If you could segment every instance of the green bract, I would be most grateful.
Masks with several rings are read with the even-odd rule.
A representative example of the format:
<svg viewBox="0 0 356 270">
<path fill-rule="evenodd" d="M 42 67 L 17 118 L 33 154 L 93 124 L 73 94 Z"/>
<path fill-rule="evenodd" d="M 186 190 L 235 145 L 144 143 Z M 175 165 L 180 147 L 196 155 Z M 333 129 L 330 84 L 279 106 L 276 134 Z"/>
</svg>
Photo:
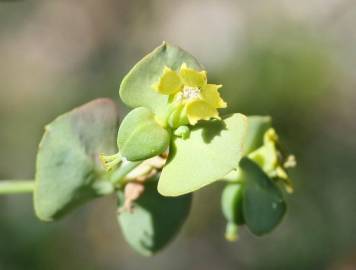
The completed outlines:
<svg viewBox="0 0 356 270">
<path fill-rule="evenodd" d="M 162 197 L 157 191 L 157 181 L 150 181 L 145 184 L 143 194 L 138 200 L 134 202 L 132 212 L 128 211 L 124 211 L 118 215 L 118 220 L 124 235 L 128 243 L 137 251 L 141 254 L 147 256 L 154 254 L 161 249 L 173 239 L 185 221 L 190 211 L 192 196 L 190 195 L 181 196 L 176 198 Z M 118 203 L 119 209 L 123 207 L 125 198 L 123 192 L 118 192 Z"/>
<path fill-rule="evenodd" d="M 237 166 L 242 154 L 242 145 L 246 134 L 247 120 L 245 116 L 241 114 L 234 114 L 221 120 L 202 121 L 192 128 L 191 132 L 188 139 L 183 139 L 175 136 L 171 145 L 168 160 L 166 165 L 163 169 L 158 186 L 158 191 L 165 196 L 177 196 L 191 192 L 199 189 L 222 178 Z"/>
<path fill-rule="evenodd" d="M 117 145 L 118 143 L 119 150 L 122 156 L 131 161 L 143 160 L 160 154 L 168 148 L 170 140 L 170 135 L 168 131 L 160 126 L 156 121 L 152 112 L 148 108 L 140 107 L 131 111 L 124 119 L 121 124 L 118 134 Z"/>
<path fill-rule="evenodd" d="M 106 152 L 110 153 L 116 152 L 115 137 L 118 121 L 118 114 L 116 106 L 110 99 L 98 99 L 76 109 L 59 117 L 50 124 L 46 126 L 46 131 L 40 144 L 37 157 L 36 176 L 36 180 L 34 194 L 34 203 L 36 214 L 41 220 L 48 221 L 58 218 L 77 205 L 88 200 L 96 197 L 106 189 L 110 192 L 110 183 L 104 181 L 105 177 L 101 166 L 98 159 L 101 152 Z"/>
<path fill-rule="evenodd" d="M 286 211 L 286 205 L 282 193 L 275 183 L 269 179 L 267 175 L 263 171 L 257 164 L 247 158 L 243 158 L 240 163 L 240 167 L 242 170 L 246 181 L 243 198 L 243 213 L 246 224 L 253 234 L 260 236 L 267 233 L 274 229 L 280 222 Z"/>
<path fill-rule="evenodd" d="M 148 108 L 157 115 L 161 116 L 166 113 L 168 101 L 168 96 L 164 96 L 153 90 L 153 86 L 161 77 L 164 67 L 167 66 L 174 70 L 178 70 L 184 62 L 190 67 L 200 70 L 202 67 L 193 56 L 181 49 L 165 42 L 137 63 L 126 76 L 123 80 L 120 87 L 120 96 L 122 101 L 129 107 L 144 107 Z"/>
</svg>

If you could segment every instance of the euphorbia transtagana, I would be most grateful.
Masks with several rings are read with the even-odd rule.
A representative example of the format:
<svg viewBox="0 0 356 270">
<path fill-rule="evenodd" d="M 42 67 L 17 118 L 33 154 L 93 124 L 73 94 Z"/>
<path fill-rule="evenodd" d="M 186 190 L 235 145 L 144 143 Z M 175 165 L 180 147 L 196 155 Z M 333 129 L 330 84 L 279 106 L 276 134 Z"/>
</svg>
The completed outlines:
<svg viewBox="0 0 356 270">
<path fill-rule="evenodd" d="M 238 227 L 245 225 L 254 235 L 263 235 L 273 230 L 280 222 L 286 211 L 286 204 L 282 187 L 286 188 L 287 192 L 292 192 L 292 184 L 286 170 L 295 165 L 295 157 L 286 155 L 280 151 L 277 133 L 273 128 L 270 117 L 262 116 L 245 116 L 239 113 L 221 115 L 218 111 L 228 105 L 221 97 L 219 91 L 223 85 L 208 83 L 207 73 L 193 56 L 181 49 L 165 42 L 137 63 L 122 81 L 119 93 L 121 99 L 131 110 L 120 123 L 116 103 L 109 99 L 98 99 L 66 113 L 47 125 L 38 150 L 35 181 L 0 181 L 0 194 L 33 192 L 35 212 L 39 219 L 45 221 L 54 221 L 64 216 L 77 206 L 101 196 L 114 195 L 117 199 L 117 220 L 127 241 L 137 252 L 147 256 L 158 252 L 172 240 L 188 217 L 193 193 L 206 186 L 219 181 L 226 183 L 221 200 L 222 211 L 227 221 L 226 238 L 232 241 L 238 239 Z"/>
</svg>

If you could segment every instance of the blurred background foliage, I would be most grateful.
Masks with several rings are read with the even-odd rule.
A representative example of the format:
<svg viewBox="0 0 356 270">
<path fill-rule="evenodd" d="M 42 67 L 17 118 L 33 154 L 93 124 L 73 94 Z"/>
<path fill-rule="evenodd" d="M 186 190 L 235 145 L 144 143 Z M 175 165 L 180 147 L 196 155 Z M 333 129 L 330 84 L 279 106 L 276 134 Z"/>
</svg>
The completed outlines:
<svg viewBox="0 0 356 270">
<path fill-rule="evenodd" d="M 355 133 L 356 129 L 356 64 L 356 2 L 346 0 L 286 0 L 254 1 L 240 0 L 154 1 L 96 0 L 80 1 L 0 1 L 0 179 L 32 178 L 34 174 L 36 149 L 45 125 L 58 115 L 97 97 L 111 97 L 118 101 L 122 115 L 128 111 L 118 100 L 118 86 L 123 76 L 141 57 L 165 40 L 183 47 L 197 57 L 207 68 L 212 82 L 224 84 L 222 92 L 230 107 L 226 110 L 252 114 L 271 114 L 283 142 L 298 158 L 298 167 L 293 174 L 297 192 L 288 197 L 289 211 L 282 224 L 270 236 L 255 238 L 243 228 L 239 242 L 231 244 L 224 241 L 224 222 L 219 209 L 221 185 L 217 184 L 199 191 L 194 198 L 194 205 L 189 221 L 175 242 L 154 258 L 147 259 L 135 254 L 125 243 L 116 224 L 114 198 L 105 198 L 86 205 L 61 221 L 51 224 L 43 224 L 34 217 L 31 195 L 0 197 L 0 270 L 75 269 L 206 269 L 339 269 L 343 270 L 356 269 L 356 155 Z"/>
</svg>

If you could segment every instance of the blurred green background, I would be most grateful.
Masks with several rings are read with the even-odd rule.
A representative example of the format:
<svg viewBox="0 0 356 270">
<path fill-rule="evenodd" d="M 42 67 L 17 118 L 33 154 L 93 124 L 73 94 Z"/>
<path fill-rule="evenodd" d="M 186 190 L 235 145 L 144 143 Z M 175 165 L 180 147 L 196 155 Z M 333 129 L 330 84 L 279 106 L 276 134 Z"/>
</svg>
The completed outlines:
<svg viewBox="0 0 356 270">
<path fill-rule="evenodd" d="M 35 218 L 30 195 L 0 196 L 0 270 L 95 269 L 150 270 L 171 269 L 175 270 L 188 269 L 314 269 L 347 270 L 356 269 L 356 143 L 355 139 L 356 125 L 356 2 L 345 0 L 287 0 L 253 1 L 244 0 L 150 1 L 79 0 L 39 1 L 1 1 L 0 7 L 0 179 L 33 178 L 36 150 L 45 125 L 58 115 L 97 97 L 112 97 L 119 103 L 122 116 L 128 111 L 118 99 L 118 86 L 125 73 L 142 57 L 165 40 L 184 48 L 197 57 L 207 68 L 211 82 L 224 84 L 222 94 L 229 103 L 229 110 L 250 114 L 271 114 L 283 142 L 298 158 L 298 166 L 293 175 L 297 192 L 288 197 L 289 211 L 282 224 L 271 234 L 262 238 L 253 237 L 243 228 L 238 243 L 226 243 L 223 236 L 225 224 L 219 209 L 221 185 L 217 184 L 199 191 L 195 196 L 193 209 L 184 230 L 171 245 L 155 257 L 148 259 L 135 254 L 124 241 L 115 220 L 114 198 L 100 199 L 77 210 L 61 221 L 51 224 L 43 224 Z"/>
</svg>

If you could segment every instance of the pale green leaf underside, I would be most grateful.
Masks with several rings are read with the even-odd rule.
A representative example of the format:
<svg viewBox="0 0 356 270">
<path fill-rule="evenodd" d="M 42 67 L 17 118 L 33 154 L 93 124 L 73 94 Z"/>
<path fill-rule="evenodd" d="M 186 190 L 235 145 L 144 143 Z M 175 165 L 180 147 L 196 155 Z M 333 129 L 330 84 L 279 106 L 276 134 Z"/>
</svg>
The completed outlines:
<svg viewBox="0 0 356 270">
<path fill-rule="evenodd" d="M 168 96 L 162 95 L 156 92 L 152 87 L 152 85 L 158 82 L 162 74 L 164 66 L 167 66 L 174 70 L 178 70 L 184 61 L 189 67 L 199 70 L 203 68 L 193 56 L 181 49 L 164 42 L 164 43 L 146 56 L 133 67 L 123 80 L 120 87 L 120 97 L 125 104 L 130 107 L 146 107 L 151 109 L 156 114 L 161 115 L 166 108 Z"/>
<path fill-rule="evenodd" d="M 145 191 L 138 200 L 133 203 L 133 208 L 132 213 L 125 211 L 118 215 L 118 220 L 125 238 L 132 248 L 133 248 L 142 255 L 149 256 L 157 252 L 167 245 L 176 235 L 185 221 L 189 213 L 192 198 L 191 194 L 175 198 L 162 197 L 157 191 L 157 182 L 153 181 L 145 183 Z M 121 208 L 124 202 L 124 197 L 123 192 L 118 192 L 118 207 Z"/>
<path fill-rule="evenodd" d="M 248 158 L 243 158 L 240 163 L 240 167 L 243 171 L 246 182 L 243 199 L 243 213 L 246 224 L 252 233 L 259 236 L 270 232 L 280 223 L 286 211 L 286 204 L 283 197 L 283 194 L 277 186 L 275 182 L 268 177 L 259 166 Z"/>
<path fill-rule="evenodd" d="M 247 118 L 241 114 L 234 114 L 222 120 L 206 121 L 202 121 L 193 128 L 188 139 L 175 138 L 171 146 L 168 161 L 162 172 L 158 186 L 158 190 L 162 195 L 169 196 L 177 196 L 195 191 L 209 184 L 222 178 L 233 169 L 237 167 L 242 153 L 242 145 L 246 134 L 247 124 Z"/>
<path fill-rule="evenodd" d="M 92 187 L 93 183 L 98 180 L 101 169 L 98 158 L 100 153 L 106 153 L 108 154 L 116 152 L 116 148 L 115 137 L 117 129 L 118 119 L 118 114 L 116 106 L 110 99 L 97 99 L 57 118 L 53 122 L 46 126 L 46 131 L 41 141 L 37 156 L 35 188 L 34 193 L 34 206 L 36 214 L 41 220 L 48 221 L 58 218 L 77 205 L 89 199 L 97 196 Z"/>
</svg>

